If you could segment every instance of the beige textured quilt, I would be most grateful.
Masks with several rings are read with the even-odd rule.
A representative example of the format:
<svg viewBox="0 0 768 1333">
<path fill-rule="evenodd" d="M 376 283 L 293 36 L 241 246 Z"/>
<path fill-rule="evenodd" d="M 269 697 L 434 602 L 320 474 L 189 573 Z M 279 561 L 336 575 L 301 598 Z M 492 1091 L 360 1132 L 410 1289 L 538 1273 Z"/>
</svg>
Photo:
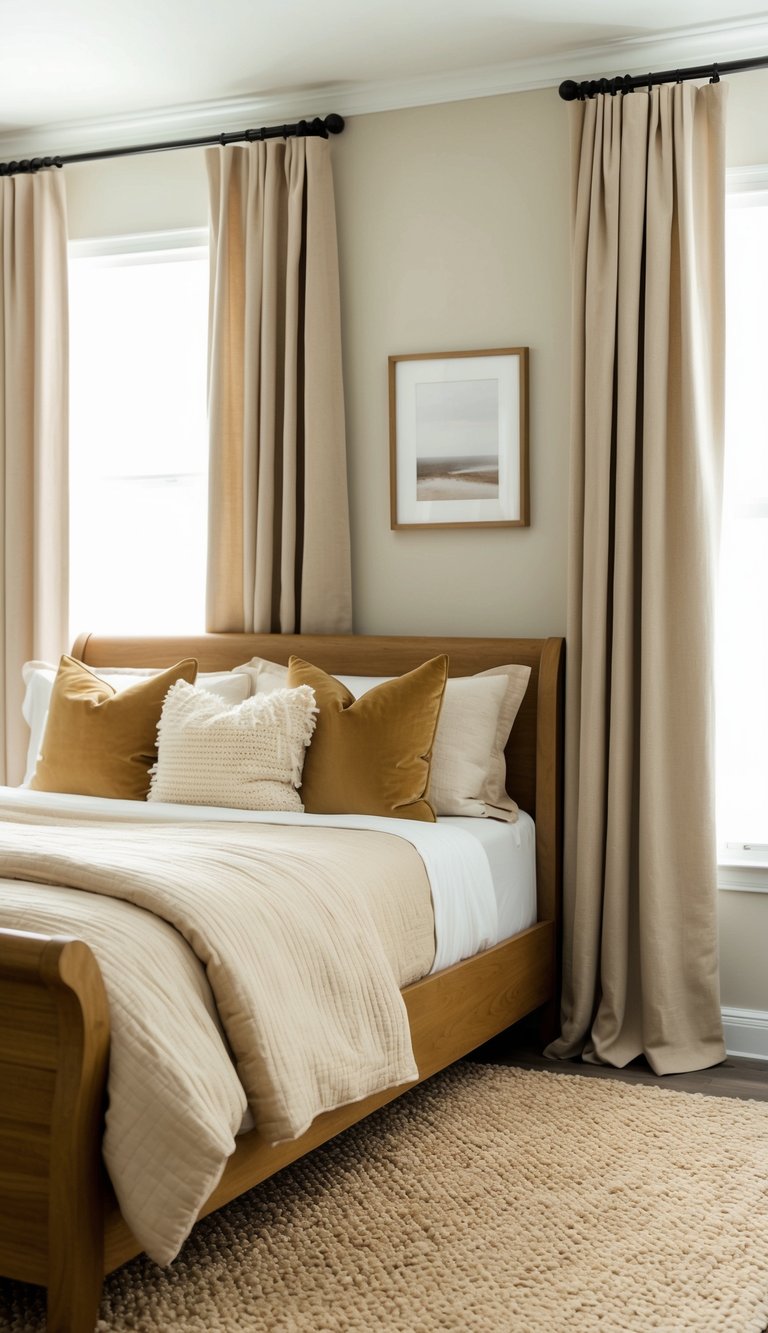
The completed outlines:
<svg viewBox="0 0 768 1333">
<path fill-rule="evenodd" d="M 143 1248 L 161 1264 L 173 1259 L 222 1171 L 248 1104 L 259 1131 L 270 1141 L 299 1136 L 319 1112 L 417 1077 L 400 987 L 428 972 L 434 955 L 434 927 L 428 880 L 420 856 L 410 844 L 386 833 L 347 829 L 228 823 L 194 824 L 84 823 L 12 811 L 12 822 L 0 822 L 0 926 L 73 934 L 89 943 L 100 965 L 109 996 L 112 1036 L 104 1155 L 123 1214 Z"/>
</svg>

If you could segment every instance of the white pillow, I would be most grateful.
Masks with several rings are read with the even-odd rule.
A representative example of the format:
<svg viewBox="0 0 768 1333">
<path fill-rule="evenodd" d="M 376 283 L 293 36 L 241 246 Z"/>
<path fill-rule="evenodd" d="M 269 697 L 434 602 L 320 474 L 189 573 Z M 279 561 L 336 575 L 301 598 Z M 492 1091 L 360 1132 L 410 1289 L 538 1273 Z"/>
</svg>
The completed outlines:
<svg viewBox="0 0 768 1333">
<path fill-rule="evenodd" d="M 314 730 L 317 710 L 313 691 L 308 685 L 254 696 L 232 706 L 215 696 L 179 680 L 166 694 L 158 730 L 158 760 L 153 767 L 148 800 L 245 809 L 301 812 L 303 808 L 297 789 L 301 782 L 305 751 Z"/>
<path fill-rule="evenodd" d="M 506 762 L 504 750 L 530 678 L 530 667 L 511 663 L 466 677 L 448 677 L 433 750 L 429 797 L 437 815 L 464 815 L 495 818 L 509 822 L 517 820 L 518 806 L 506 791 Z M 265 693 L 286 686 L 288 667 L 255 656 L 239 669 L 249 675 L 254 693 Z M 357 697 L 391 677 L 342 676 L 338 678 Z M 504 688 L 500 690 L 496 680 L 504 680 Z"/>
<path fill-rule="evenodd" d="M 26 689 L 22 706 L 23 716 L 30 729 L 27 757 L 27 764 L 23 785 L 28 785 L 34 773 L 41 749 L 53 684 L 58 667 L 38 660 L 24 663 L 22 674 Z M 247 699 L 251 691 L 249 675 L 236 668 L 230 672 L 205 673 L 197 675 L 196 684 L 199 688 L 216 693 L 231 704 Z M 159 673 L 160 668 L 123 668 L 103 667 L 93 673 L 109 683 L 118 693 L 128 688 L 139 680 Z"/>
</svg>

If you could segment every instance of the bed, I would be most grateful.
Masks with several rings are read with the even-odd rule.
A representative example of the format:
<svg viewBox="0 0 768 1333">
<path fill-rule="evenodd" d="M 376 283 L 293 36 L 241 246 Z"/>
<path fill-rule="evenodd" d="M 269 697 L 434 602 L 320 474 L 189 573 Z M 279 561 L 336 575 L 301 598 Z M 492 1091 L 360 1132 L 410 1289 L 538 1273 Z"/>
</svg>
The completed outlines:
<svg viewBox="0 0 768 1333">
<path fill-rule="evenodd" d="M 110 1037 L 107 1001 L 99 968 L 90 949 L 76 938 L 0 930 L 0 1275 L 47 1286 L 48 1328 L 63 1333 L 85 1333 L 95 1326 L 103 1277 L 142 1250 L 123 1219 L 102 1164 L 101 1143 Z M 564 648 L 562 639 L 497 639 L 216 634 L 185 638 L 131 639 L 82 635 L 73 646 L 73 656 L 92 667 L 167 667 L 188 655 L 197 658 L 201 671 L 226 671 L 254 656 L 285 664 L 293 653 L 334 674 L 398 676 L 442 652 L 449 655 L 449 676 L 467 676 L 508 662 L 529 665 L 532 675 L 506 750 L 508 790 L 535 821 L 536 923 L 476 955 L 406 986 L 403 991 L 419 1082 L 458 1059 L 528 1015 L 536 1013 L 542 1039 L 556 1022 L 562 843 L 562 731 Z M 319 1115 L 298 1138 L 270 1145 L 255 1129 L 240 1135 L 220 1181 L 198 1213 L 203 1217 L 408 1089 L 398 1086 Z"/>
</svg>

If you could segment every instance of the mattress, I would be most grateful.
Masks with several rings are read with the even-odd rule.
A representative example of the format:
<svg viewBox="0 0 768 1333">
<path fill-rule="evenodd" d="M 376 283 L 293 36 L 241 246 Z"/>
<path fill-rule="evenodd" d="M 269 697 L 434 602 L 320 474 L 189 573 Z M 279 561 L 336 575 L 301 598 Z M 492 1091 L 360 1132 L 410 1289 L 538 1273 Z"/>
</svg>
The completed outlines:
<svg viewBox="0 0 768 1333">
<path fill-rule="evenodd" d="M 537 919 L 535 837 L 535 821 L 526 813 L 520 810 L 517 822 L 510 824 L 495 820 L 460 817 L 440 817 L 437 823 L 460 828 L 481 844 L 488 859 L 497 911 L 497 921 L 492 943 L 498 943 L 534 925 Z"/>
<path fill-rule="evenodd" d="M 440 817 L 435 824 L 366 816 L 344 815 L 326 816 L 112 800 L 59 793 L 38 792 L 22 787 L 0 789 L 0 803 L 5 817 L 61 817 L 64 824 L 93 822 L 194 825 L 210 822 L 325 826 L 385 831 L 411 842 L 424 862 L 430 884 L 435 928 L 435 954 L 430 972 L 435 973 L 496 944 L 533 925 L 537 919 L 534 821 L 523 811 L 515 823 L 464 817 Z M 239 1133 L 253 1126 L 250 1112 L 246 1112 Z"/>
<path fill-rule="evenodd" d="M 14 818 L 14 811 L 97 819 L 171 823 L 192 823 L 215 820 L 377 829 L 409 840 L 423 858 L 432 887 L 435 916 L 436 953 L 431 972 L 438 972 L 531 926 L 536 920 L 535 831 L 533 820 L 522 810 L 516 823 L 465 817 L 440 817 L 436 824 L 356 815 L 314 815 L 128 801 L 43 792 L 22 788 L 0 788 L 0 797 L 6 818 Z M 445 856 L 446 834 L 453 844 L 453 858 Z M 467 893 L 467 882 L 472 884 L 472 893 Z"/>
</svg>

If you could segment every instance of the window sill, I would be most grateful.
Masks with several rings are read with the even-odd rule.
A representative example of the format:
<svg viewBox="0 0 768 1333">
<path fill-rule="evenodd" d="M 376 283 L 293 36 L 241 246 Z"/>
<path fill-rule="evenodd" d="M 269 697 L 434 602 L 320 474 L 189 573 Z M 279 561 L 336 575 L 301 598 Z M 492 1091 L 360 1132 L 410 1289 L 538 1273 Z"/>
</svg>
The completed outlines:
<svg viewBox="0 0 768 1333">
<path fill-rule="evenodd" d="M 719 890 L 728 891 L 763 893 L 768 894 L 768 865 L 751 862 L 732 863 L 725 865 L 718 865 L 717 874 L 717 886 Z"/>
</svg>

